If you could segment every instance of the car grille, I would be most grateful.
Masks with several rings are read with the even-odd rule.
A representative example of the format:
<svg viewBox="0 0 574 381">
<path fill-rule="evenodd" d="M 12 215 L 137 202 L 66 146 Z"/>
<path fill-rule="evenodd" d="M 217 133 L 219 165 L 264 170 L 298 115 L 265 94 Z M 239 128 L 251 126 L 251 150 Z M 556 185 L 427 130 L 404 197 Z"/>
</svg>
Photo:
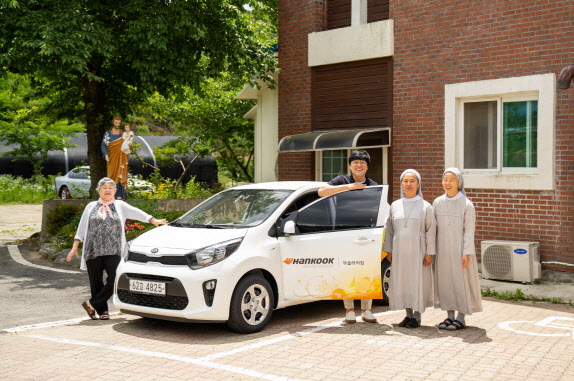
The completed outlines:
<svg viewBox="0 0 574 381">
<path fill-rule="evenodd" d="M 159 281 L 163 281 L 170 282 L 175 280 L 175 278 L 171 277 L 156 275 L 147 274 L 131 273 L 127 273 L 124 275 L 130 278 L 135 278 L 144 280 Z"/>
<path fill-rule="evenodd" d="M 166 265 L 174 265 L 185 266 L 187 265 L 187 261 L 185 256 L 164 255 L 165 256 L 148 256 L 144 254 L 133 252 L 129 252 L 128 261 L 143 263 L 152 262 L 157 262 Z"/>
<path fill-rule="evenodd" d="M 181 296 L 172 296 L 168 295 L 164 296 L 160 296 L 145 294 L 135 293 L 125 290 L 120 289 L 117 293 L 120 300 L 125 303 L 130 304 L 155 308 L 174 310 L 182 310 L 186 308 L 189 301 L 187 297 Z"/>
</svg>

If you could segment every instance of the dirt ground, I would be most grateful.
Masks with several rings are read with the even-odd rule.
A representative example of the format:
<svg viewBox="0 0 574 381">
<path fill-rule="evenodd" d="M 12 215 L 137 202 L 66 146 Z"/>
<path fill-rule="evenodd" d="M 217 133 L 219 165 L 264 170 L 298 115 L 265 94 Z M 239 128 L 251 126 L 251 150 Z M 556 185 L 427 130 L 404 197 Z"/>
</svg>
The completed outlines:
<svg viewBox="0 0 574 381">
<path fill-rule="evenodd" d="M 0 244 L 5 244 L 17 240 L 26 239 L 33 235 L 33 234 L 41 231 L 42 205 L 34 204 L 30 205 L 0 205 Z"/>
</svg>

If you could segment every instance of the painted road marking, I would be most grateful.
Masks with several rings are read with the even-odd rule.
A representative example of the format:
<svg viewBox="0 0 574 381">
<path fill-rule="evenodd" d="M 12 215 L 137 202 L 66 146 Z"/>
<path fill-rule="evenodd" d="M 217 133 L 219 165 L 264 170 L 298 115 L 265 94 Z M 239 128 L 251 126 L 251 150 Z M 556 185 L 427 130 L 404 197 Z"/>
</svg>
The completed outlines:
<svg viewBox="0 0 574 381">
<path fill-rule="evenodd" d="M 18 333 L 37 329 L 48 328 L 65 325 L 82 322 L 82 321 L 91 320 L 91 317 L 83 317 L 81 318 L 76 318 L 65 320 L 34 324 L 32 325 L 27 325 L 19 326 L 11 328 L 3 329 L 2 332 L 13 333 Z M 119 311 L 114 313 L 110 313 L 110 316 L 119 315 Z"/>
<path fill-rule="evenodd" d="M 8 250 L 13 260 L 23 265 L 35 268 L 57 272 L 64 273 L 79 274 L 82 272 L 69 270 L 48 267 L 34 264 L 24 259 L 21 254 L 17 246 L 15 245 L 7 245 Z"/>
<path fill-rule="evenodd" d="M 201 359 L 196 359 L 178 355 L 132 348 L 127 347 L 82 341 L 49 337 L 40 335 L 29 335 L 28 337 L 55 342 L 59 343 L 83 346 L 96 347 L 109 350 L 131 353 L 144 356 L 155 357 L 188 363 L 231 372 L 244 375 L 267 380 L 279 381 L 296 380 L 285 377 L 268 374 L 244 368 L 234 366 L 215 363 Z"/>
<path fill-rule="evenodd" d="M 562 317 L 555 316 L 551 316 L 537 322 L 531 321 L 506 321 L 499 324 L 500 328 L 516 333 L 536 336 L 555 337 L 569 337 L 571 334 L 574 340 L 574 325 L 570 324 L 562 324 L 555 321 L 570 321 L 574 322 L 574 318 Z M 525 324 L 527 323 L 532 324 L 537 326 L 546 327 L 557 329 L 564 329 L 572 332 L 551 334 L 549 333 L 538 333 L 519 330 L 511 327 L 510 324 Z"/>
<path fill-rule="evenodd" d="M 341 327 L 347 324 L 342 321 L 336 321 L 331 323 L 326 324 L 310 328 L 306 330 L 287 335 L 282 336 L 252 344 L 245 345 L 231 350 L 210 355 L 200 358 L 207 361 L 231 355 L 277 343 L 303 336 L 330 328 L 337 327 Z M 382 316 L 396 313 L 401 311 L 388 311 L 374 314 L 374 316 Z"/>
</svg>

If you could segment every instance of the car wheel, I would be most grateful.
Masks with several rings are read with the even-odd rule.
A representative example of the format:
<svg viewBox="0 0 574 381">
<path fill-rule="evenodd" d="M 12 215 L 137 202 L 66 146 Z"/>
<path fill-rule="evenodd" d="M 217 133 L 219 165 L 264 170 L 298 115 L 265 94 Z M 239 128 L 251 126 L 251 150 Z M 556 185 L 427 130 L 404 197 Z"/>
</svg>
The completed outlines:
<svg viewBox="0 0 574 381">
<path fill-rule="evenodd" d="M 391 263 L 385 258 L 381 263 L 381 283 L 382 287 L 383 299 L 374 299 L 373 302 L 374 304 L 383 305 L 389 305 L 389 291 L 390 285 Z"/>
<path fill-rule="evenodd" d="M 227 325 L 233 330 L 240 333 L 253 333 L 261 331 L 269 321 L 272 315 L 274 303 L 274 295 L 271 287 L 267 280 L 261 276 L 257 275 L 250 275 L 238 281 L 232 296 L 230 306 L 230 316 Z"/>
<path fill-rule="evenodd" d="M 59 195 L 61 199 L 71 199 L 71 194 L 70 196 L 69 190 L 67 186 L 62 186 L 60 189 Z"/>
<path fill-rule="evenodd" d="M 389 303 L 390 275 L 391 277 L 391 263 L 386 259 L 381 262 L 382 292 L 383 290 L 383 305 L 388 305 Z"/>
</svg>

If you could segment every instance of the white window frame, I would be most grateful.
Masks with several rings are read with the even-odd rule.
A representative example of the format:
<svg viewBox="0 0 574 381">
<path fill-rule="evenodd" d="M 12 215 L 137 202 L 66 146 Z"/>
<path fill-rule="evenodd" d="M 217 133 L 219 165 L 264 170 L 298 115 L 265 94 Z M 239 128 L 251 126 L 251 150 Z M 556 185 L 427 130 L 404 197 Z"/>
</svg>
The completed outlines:
<svg viewBox="0 0 574 381">
<path fill-rule="evenodd" d="M 322 177 L 323 179 L 323 151 L 316 151 L 315 160 L 315 164 L 316 171 L 315 176 L 315 180 L 323 182 Z M 340 175 L 347 175 L 351 174 L 350 170 L 347 163 L 346 169 L 347 167 L 347 173 L 343 173 Z M 347 153 L 347 158 L 349 157 L 351 153 L 351 149 L 346 149 Z"/>
<path fill-rule="evenodd" d="M 323 157 L 322 155 L 323 151 L 315 151 L 315 181 L 319 181 L 323 182 L 322 178 L 323 176 Z M 379 185 L 389 185 L 388 178 L 388 174 L 387 167 L 386 163 L 388 162 L 388 147 L 382 147 L 382 155 L 384 163 L 383 164 L 383 171 L 382 175 L 383 183 Z M 351 149 L 347 149 L 347 158 L 349 157 L 353 150 Z M 351 173 L 350 169 L 347 162 L 347 171 L 346 175 L 350 175 Z"/>
<path fill-rule="evenodd" d="M 554 175 L 555 161 L 554 127 L 555 121 L 556 84 L 555 73 L 539 75 L 451 84 L 445 85 L 445 167 L 455 166 L 461 169 L 465 175 L 465 187 L 483 189 L 553 190 L 555 185 Z M 524 101 L 527 100 L 538 100 L 537 147 L 537 168 L 502 168 L 502 103 L 512 101 Z M 497 124 L 497 146 L 498 163 L 496 169 L 464 169 L 464 104 L 470 102 L 492 101 L 497 99 Z"/>
</svg>

